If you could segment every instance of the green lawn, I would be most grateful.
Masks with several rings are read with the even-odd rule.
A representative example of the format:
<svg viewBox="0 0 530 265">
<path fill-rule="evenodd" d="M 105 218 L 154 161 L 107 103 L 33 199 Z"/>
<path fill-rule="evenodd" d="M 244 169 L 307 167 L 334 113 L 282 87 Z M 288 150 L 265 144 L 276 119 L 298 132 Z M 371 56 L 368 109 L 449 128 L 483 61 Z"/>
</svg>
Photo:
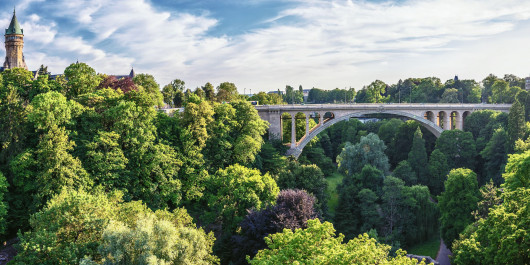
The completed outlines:
<svg viewBox="0 0 530 265">
<path fill-rule="evenodd" d="M 406 253 L 424 256 L 429 256 L 434 259 L 436 259 L 436 256 L 440 246 L 440 238 L 437 236 L 432 238 L 432 239 L 421 244 L 416 245 L 408 248 Z"/>
<path fill-rule="evenodd" d="M 342 174 L 336 172 L 330 176 L 326 178 L 327 184 L 328 184 L 327 191 L 326 191 L 329 196 L 329 199 L 327 203 L 328 207 L 328 211 L 329 215 L 333 217 L 335 214 L 335 210 L 338 204 L 338 195 L 337 190 L 336 190 L 338 185 L 341 184 L 344 177 Z"/>
</svg>

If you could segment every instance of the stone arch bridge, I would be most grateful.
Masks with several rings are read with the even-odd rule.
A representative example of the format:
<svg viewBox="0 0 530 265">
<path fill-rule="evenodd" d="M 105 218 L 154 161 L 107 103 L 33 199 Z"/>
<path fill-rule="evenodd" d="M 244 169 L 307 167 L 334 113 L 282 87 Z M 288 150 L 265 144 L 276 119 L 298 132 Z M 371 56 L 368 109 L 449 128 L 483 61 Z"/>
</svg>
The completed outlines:
<svg viewBox="0 0 530 265">
<path fill-rule="evenodd" d="M 437 137 L 445 130 L 456 129 L 462 129 L 466 117 L 474 111 L 487 109 L 504 112 L 508 112 L 511 104 L 311 104 L 309 105 L 270 105 L 256 106 L 260 117 L 264 120 L 270 122 L 269 133 L 269 139 L 281 139 L 283 134 L 283 123 L 282 114 L 286 113 L 290 115 L 291 125 L 291 142 L 287 145 L 291 146 L 286 155 L 293 155 L 297 157 L 301 154 L 303 149 L 309 141 L 321 132 L 335 123 L 353 118 L 363 117 L 370 114 L 388 114 L 403 117 L 417 121 Z M 297 140 L 295 127 L 296 121 L 296 116 L 302 116 L 298 113 L 304 114 L 306 127 L 305 134 L 301 139 Z M 314 127 L 310 129 L 309 122 L 310 119 L 318 120 L 318 124 Z"/>
</svg>

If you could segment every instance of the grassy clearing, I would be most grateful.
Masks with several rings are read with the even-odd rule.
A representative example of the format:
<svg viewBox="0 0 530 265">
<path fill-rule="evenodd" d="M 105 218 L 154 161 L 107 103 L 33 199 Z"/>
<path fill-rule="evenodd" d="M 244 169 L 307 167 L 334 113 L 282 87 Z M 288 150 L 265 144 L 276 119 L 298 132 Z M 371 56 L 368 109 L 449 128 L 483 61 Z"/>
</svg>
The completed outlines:
<svg viewBox="0 0 530 265">
<path fill-rule="evenodd" d="M 440 246 L 440 239 L 437 235 L 431 239 L 421 244 L 416 245 L 408 248 L 406 253 L 424 256 L 429 256 L 434 259 L 435 259 Z"/>
<path fill-rule="evenodd" d="M 327 203 L 329 215 L 333 217 L 335 214 L 335 210 L 338 204 L 338 199 L 337 186 L 342 183 L 342 181 L 344 177 L 342 174 L 335 172 L 330 176 L 326 178 L 327 184 L 328 184 L 327 191 L 326 191 L 329 196 L 329 199 Z"/>
</svg>

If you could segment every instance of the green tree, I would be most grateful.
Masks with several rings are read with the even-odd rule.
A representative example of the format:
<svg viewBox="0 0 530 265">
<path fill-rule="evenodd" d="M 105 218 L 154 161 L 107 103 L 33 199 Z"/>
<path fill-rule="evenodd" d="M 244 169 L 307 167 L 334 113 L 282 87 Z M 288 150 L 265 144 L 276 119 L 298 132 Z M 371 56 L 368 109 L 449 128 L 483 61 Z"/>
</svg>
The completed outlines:
<svg viewBox="0 0 530 265">
<path fill-rule="evenodd" d="M 510 148 L 512 148 L 515 142 L 519 139 L 524 137 L 525 131 L 525 111 L 524 107 L 520 102 L 516 100 L 510 108 L 510 111 L 508 115 L 508 128 L 507 130 L 510 142 Z"/>
<path fill-rule="evenodd" d="M 243 101 L 234 101 L 229 104 L 214 104 L 214 120 L 209 125 L 207 129 L 209 137 L 204 152 L 207 163 L 211 171 L 215 171 L 219 168 L 223 168 L 233 164 L 250 165 L 254 160 L 264 142 L 262 137 L 265 133 L 268 127 L 268 123 L 260 118 L 256 110 L 249 102 Z"/>
<path fill-rule="evenodd" d="M 441 215 L 440 220 L 440 225 L 441 235 L 446 245 L 450 248 L 454 241 L 458 239 L 458 235 L 463 232 L 467 225 L 471 224 L 473 220 L 472 212 L 477 209 L 477 203 L 479 200 L 479 194 L 477 178 L 476 174 L 472 170 L 460 168 L 451 170 L 445 183 L 445 190 L 438 198 L 438 203 Z"/>
<path fill-rule="evenodd" d="M 6 233 L 7 225 L 7 221 L 6 219 L 8 211 L 8 205 L 6 202 L 6 196 L 8 191 L 8 187 L 9 185 L 6 179 L 2 173 L 1 171 L 0 174 L 0 234 L 2 234 Z"/>
<path fill-rule="evenodd" d="M 428 162 L 428 158 L 425 146 L 425 141 L 422 137 L 422 133 L 419 126 L 414 134 L 411 150 L 408 155 L 408 161 L 411 167 L 416 174 L 418 182 L 423 185 L 428 185 L 428 179 L 427 170 L 426 166 Z"/>
<path fill-rule="evenodd" d="M 101 191 L 97 191 L 93 194 L 64 188 L 62 192 L 53 197 L 42 210 L 32 216 L 30 221 L 31 230 L 24 233 L 19 233 L 20 243 L 18 247 L 19 254 L 10 263 L 15 264 L 77 264 L 84 258 L 81 264 L 105 264 L 111 260 L 104 260 L 116 258 L 115 254 L 121 252 L 124 257 L 134 257 L 136 253 L 141 253 L 146 250 L 145 246 L 152 246 L 152 240 L 159 244 L 155 246 L 156 254 L 177 254 L 182 263 L 168 263 L 172 264 L 191 264 L 186 261 L 196 264 L 204 259 L 213 262 L 217 259 L 212 256 L 213 234 L 207 234 L 201 229 L 196 228 L 186 210 L 177 208 L 172 213 L 165 210 L 152 211 L 140 202 L 134 201 L 123 203 L 121 193 L 106 194 Z M 152 234 L 161 235 L 163 231 L 168 237 L 155 238 L 141 233 L 141 229 L 123 240 L 116 242 L 123 234 L 118 233 L 137 228 L 139 224 L 148 229 L 159 224 L 160 229 Z M 177 251 L 173 251 L 176 244 L 182 247 Z M 135 240 L 137 245 L 124 244 Z M 178 237 L 173 237 L 176 228 Z"/>
<path fill-rule="evenodd" d="M 74 98 L 80 95 L 87 93 L 94 92 L 102 80 L 102 76 L 96 74 L 95 70 L 86 64 L 77 62 L 70 65 L 64 70 L 64 74 L 66 78 L 67 82 L 66 87 L 66 95 L 70 98 Z"/>
<path fill-rule="evenodd" d="M 137 86 L 142 90 L 143 90 L 149 94 L 152 100 L 152 104 L 159 107 L 159 108 L 163 106 L 164 98 L 163 94 L 161 93 L 159 84 L 155 81 L 154 76 L 153 76 L 149 74 L 137 74 L 132 80 L 136 86 Z"/>
<path fill-rule="evenodd" d="M 451 89 L 446 89 L 442 95 L 442 97 L 439 102 L 442 103 L 460 103 L 461 101 L 458 94 L 459 94 L 457 89 L 453 88 L 449 88 Z"/>
<path fill-rule="evenodd" d="M 421 125 L 415 121 L 410 120 L 398 126 L 397 132 L 392 140 L 392 142 L 389 146 L 389 150 L 388 150 L 390 162 L 393 166 L 397 165 L 400 162 L 407 159 L 412 146 L 414 135 L 417 129 Z"/>
<path fill-rule="evenodd" d="M 386 91 L 387 85 L 383 82 L 379 80 L 376 80 L 369 85 L 365 88 L 366 92 L 366 100 L 365 98 L 366 103 L 383 103 L 387 101 L 388 100 L 388 96 L 384 96 L 386 95 Z"/>
<path fill-rule="evenodd" d="M 246 214 L 248 209 L 261 209 L 269 205 L 273 204 L 279 192 L 278 186 L 272 177 L 268 174 L 263 175 L 257 170 L 247 168 L 236 164 L 230 166 L 225 169 L 219 169 L 216 174 L 211 176 L 207 184 L 208 192 L 206 198 L 210 210 L 205 219 L 212 221 L 220 218 L 223 230 L 233 232 L 238 224 Z"/>
<path fill-rule="evenodd" d="M 509 156 L 508 162 L 506 166 L 505 172 L 503 175 L 505 182 L 503 185 L 504 189 L 508 190 L 513 191 L 521 187 L 530 187 L 530 151 L 526 151 L 521 154 L 513 154 Z"/>
<path fill-rule="evenodd" d="M 305 229 L 297 229 L 294 231 L 286 229 L 282 233 L 272 234 L 265 238 L 268 249 L 260 250 L 253 260 L 248 259 L 249 263 L 253 265 L 266 264 L 357 264 L 365 263 L 390 264 L 408 264 L 412 265 L 417 263 L 417 261 L 404 256 L 404 252 L 398 251 L 396 257 L 389 257 L 390 246 L 382 244 L 378 244 L 376 240 L 365 234 L 351 240 L 345 244 L 342 243 L 344 236 L 340 234 L 336 237 L 335 230 L 332 224 L 328 222 L 321 223 L 318 219 L 308 221 L 308 227 Z"/>
<path fill-rule="evenodd" d="M 381 216 L 378 211 L 379 207 L 377 203 L 378 199 L 379 199 L 376 193 L 370 189 L 365 188 L 360 191 L 357 195 L 360 206 L 361 225 L 360 229 L 361 233 L 365 233 L 373 229 L 380 227 L 382 220 Z"/>
<path fill-rule="evenodd" d="M 200 88 L 204 91 L 204 92 L 206 100 L 211 101 L 215 101 L 215 91 L 214 86 L 210 83 L 209 82 Z"/>
<path fill-rule="evenodd" d="M 238 97 L 238 93 L 237 88 L 234 83 L 226 82 L 220 84 L 217 88 L 217 93 L 216 98 L 218 102 L 230 102 L 234 100 Z"/>
<path fill-rule="evenodd" d="M 444 189 L 444 183 L 447 178 L 447 173 L 448 175 L 450 169 L 445 156 L 440 150 L 437 149 L 432 152 L 427 166 L 429 174 L 429 181 L 428 186 L 430 190 L 433 195 L 439 195 Z"/>
<path fill-rule="evenodd" d="M 494 132 L 492 137 L 484 149 L 480 153 L 485 162 L 484 164 L 485 168 L 486 180 L 489 179 L 493 180 L 496 185 L 500 185 L 504 179 L 500 178 L 506 164 L 507 158 L 507 154 L 510 147 L 509 142 L 508 135 L 503 128 L 499 128 Z"/>
<path fill-rule="evenodd" d="M 162 90 L 163 100 L 165 103 L 172 107 L 181 107 L 183 104 L 185 86 L 185 82 L 179 79 L 175 79 L 165 86 L 164 86 Z"/>
<path fill-rule="evenodd" d="M 326 195 L 327 183 L 321 169 L 315 165 L 302 165 L 295 161 L 289 161 L 287 167 L 283 170 L 280 173 L 277 180 L 277 184 L 280 190 L 291 189 L 297 189 L 304 190 L 313 195 L 317 199 L 316 204 L 316 209 L 326 212 L 327 200 L 327 193 Z"/>
<path fill-rule="evenodd" d="M 368 164 L 384 172 L 388 172 L 389 168 L 388 159 L 384 152 L 386 148 L 383 141 L 381 141 L 377 135 L 370 133 L 369 135 L 361 137 L 360 142 L 354 145 L 350 143 L 347 143 L 340 155 L 337 158 L 339 170 L 351 176 L 356 173 L 361 171 L 364 166 Z"/>
<path fill-rule="evenodd" d="M 475 142 L 471 133 L 458 130 L 445 130 L 437 140 L 435 148 L 439 150 L 446 156 L 448 164 L 450 169 L 457 168 L 465 168 L 474 169 L 476 152 L 475 146 Z"/>
<path fill-rule="evenodd" d="M 397 178 L 402 180 L 408 185 L 413 185 L 417 183 L 417 174 L 413 170 L 409 163 L 405 160 L 399 163 L 397 167 L 393 170 L 392 175 Z"/>
</svg>

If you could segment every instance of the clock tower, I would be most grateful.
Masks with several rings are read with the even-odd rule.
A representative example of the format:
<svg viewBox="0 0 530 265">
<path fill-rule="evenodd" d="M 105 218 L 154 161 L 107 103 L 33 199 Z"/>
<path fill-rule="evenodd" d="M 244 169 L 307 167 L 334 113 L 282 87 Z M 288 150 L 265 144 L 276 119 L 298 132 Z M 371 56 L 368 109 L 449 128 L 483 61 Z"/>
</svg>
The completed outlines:
<svg viewBox="0 0 530 265">
<path fill-rule="evenodd" d="M 24 59 L 23 50 L 24 41 L 23 38 L 23 30 L 17 20 L 16 15 L 14 10 L 12 19 L 10 23 L 9 28 L 5 30 L 5 42 L 6 54 L 5 61 L 3 65 L 3 69 L 10 69 L 18 67 L 28 69 Z"/>
</svg>

